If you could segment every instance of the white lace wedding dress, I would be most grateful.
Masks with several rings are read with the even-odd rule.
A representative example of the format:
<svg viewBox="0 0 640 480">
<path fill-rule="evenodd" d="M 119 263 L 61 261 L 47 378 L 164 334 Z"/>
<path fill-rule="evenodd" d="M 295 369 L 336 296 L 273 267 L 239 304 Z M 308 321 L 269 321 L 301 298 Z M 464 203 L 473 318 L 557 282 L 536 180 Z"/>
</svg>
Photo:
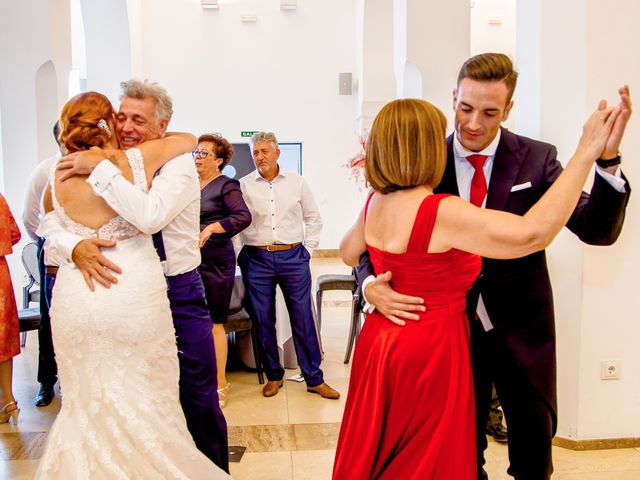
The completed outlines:
<svg viewBox="0 0 640 480">
<path fill-rule="evenodd" d="M 52 329 L 62 395 L 62 407 L 49 433 L 45 451 L 35 475 L 35 479 L 92 479 L 224 479 L 231 478 L 197 449 L 188 430 L 179 399 L 179 369 L 175 335 L 162 269 L 150 236 L 142 234 L 120 217 L 115 217 L 96 232 L 71 220 L 57 202 L 52 183 L 54 209 L 67 230 L 82 236 L 117 240 L 117 247 L 108 250 L 107 256 L 123 270 L 117 282 L 108 289 L 99 286 L 91 293 L 78 270 L 63 265 L 59 270 L 54 289 L 51 309 Z M 136 184 L 146 191 L 146 183 L 140 151 L 133 148 L 127 152 Z"/>
</svg>

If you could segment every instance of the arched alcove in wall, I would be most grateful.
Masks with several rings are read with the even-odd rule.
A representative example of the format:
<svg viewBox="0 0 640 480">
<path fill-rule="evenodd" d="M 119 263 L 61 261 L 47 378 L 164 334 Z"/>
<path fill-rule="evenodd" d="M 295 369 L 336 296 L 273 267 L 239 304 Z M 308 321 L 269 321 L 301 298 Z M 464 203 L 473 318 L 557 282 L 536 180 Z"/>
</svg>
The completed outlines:
<svg viewBox="0 0 640 480">
<path fill-rule="evenodd" d="M 56 144 L 53 138 L 52 131 L 53 126 L 59 115 L 57 97 L 57 93 L 58 89 L 56 71 L 52 61 L 47 61 L 40 66 L 36 72 L 35 81 L 36 120 L 38 151 L 38 158 L 45 158 L 55 152 Z"/>
</svg>

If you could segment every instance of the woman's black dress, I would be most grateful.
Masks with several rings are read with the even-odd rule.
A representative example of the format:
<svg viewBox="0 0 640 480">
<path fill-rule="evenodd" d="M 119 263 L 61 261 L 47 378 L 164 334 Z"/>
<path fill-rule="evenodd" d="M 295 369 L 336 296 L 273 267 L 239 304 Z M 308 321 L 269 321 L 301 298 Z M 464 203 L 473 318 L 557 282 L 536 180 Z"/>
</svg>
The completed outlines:
<svg viewBox="0 0 640 480">
<path fill-rule="evenodd" d="M 201 250 L 202 262 L 199 268 L 201 274 L 210 313 L 213 323 L 225 323 L 227 319 L 229 304 L 234 283 L 236 260 L 231 238 L 249 226 L 251 222 L 251 214 L 243 198 L 239 182 L 222 174 L 210 182 L 201 190 L 201 202 L 200 227 L 201 231 L 210 224 L 220 222 L 226 233 L 221 234 L 212 234 Z"/>
</svg>

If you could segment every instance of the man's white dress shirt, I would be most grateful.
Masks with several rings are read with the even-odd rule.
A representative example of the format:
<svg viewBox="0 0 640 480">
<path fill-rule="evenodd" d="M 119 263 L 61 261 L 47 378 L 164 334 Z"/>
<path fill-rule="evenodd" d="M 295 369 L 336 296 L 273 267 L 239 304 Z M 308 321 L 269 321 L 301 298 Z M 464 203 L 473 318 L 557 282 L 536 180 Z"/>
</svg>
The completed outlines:
<svg viewBox="0 0 640 480">
<path fill-rule="evenodd" d="M 200 249 L 198 248 L 200 207 L 200 191 L 198 175 L 190 154 L 185 153 L 166 163 L 154 178 L 149 193 L 144 192 L 124 178 L 121 171 L 107 160 L 102 161 L 86 180 L 92 187 L 94 192 L 101 197 L 122 217 L 144 233 L 151 234 L 161 230 L 167 259 L 163 264 L 165 276 L 173 276 L 190 271 L 198 267 L 201 262 Z M 46 226 L 44 233 L 47 240 L 48 256 L 52 255 L 72 266 L 71 253 L 75 247 L 83 238 L 65 231 L 55 215 L 47 215 L 44 222 Z M 104 253 L 108 258 L 108 248 Z"/>
<path fill-rule="evenodd" d="M 252 215 L 251 225 L 239 234 L 240 240 L 244 245 L 261 246 L 278 243 L 283 244 L 290 244 L 302 242 L 310 253 L 318 246 L 322 224 L 321 217 L 312 192 L 308 184 L 304 178 L 296 173 L 280 168 L 277 176 L 271 181 L 265 180 L 257 170 L 240 179 L 242 193 Z"/>
<path fill-rule="evenodd" d="M 49 182 L 49 178 L 51 170 L 60 157 L 60 153 L 41 161 L 32 172 L 29 178 L 25 194 L 24 209 L 22 217 L 23 223 L 28 234 L 36 242 L 40 239 L 36 233 L 44 215 L 44 211 L 42 201 L 44 191 Z"/>
</svg>

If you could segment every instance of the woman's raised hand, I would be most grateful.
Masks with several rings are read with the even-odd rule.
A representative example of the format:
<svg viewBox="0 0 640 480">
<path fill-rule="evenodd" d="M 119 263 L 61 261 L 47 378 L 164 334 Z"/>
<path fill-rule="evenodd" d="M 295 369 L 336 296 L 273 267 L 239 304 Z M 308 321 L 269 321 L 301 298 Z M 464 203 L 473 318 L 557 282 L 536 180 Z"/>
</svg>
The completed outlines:
<svg viewBox="0 0 640 480">
<path fill-rule="evenodd" d="M 630 97 L 630 91 L 628 85 L 624 85 L 618 89 L 620 113 L 616 119 L 603 151 L 601 157 L 606 160 L 614 158 L 619 152 L 620 146 L 626 127 L 628 121 L 632 113 L 632 103 Z M 599 107 L 602 109 L 606 108 L 606 101 L 601 101 Z"/>
<path fill-rule="evenodd" d="M 587 120 L 583 127 L 583 131 L 576 151 L 588 161 L 593 162 L 600 157 L 604 149 L 614 124 L 620 112 L 620 107 L 606 107 L 606 101 L 601 100 L 598 108 Z"/>
</svg>

